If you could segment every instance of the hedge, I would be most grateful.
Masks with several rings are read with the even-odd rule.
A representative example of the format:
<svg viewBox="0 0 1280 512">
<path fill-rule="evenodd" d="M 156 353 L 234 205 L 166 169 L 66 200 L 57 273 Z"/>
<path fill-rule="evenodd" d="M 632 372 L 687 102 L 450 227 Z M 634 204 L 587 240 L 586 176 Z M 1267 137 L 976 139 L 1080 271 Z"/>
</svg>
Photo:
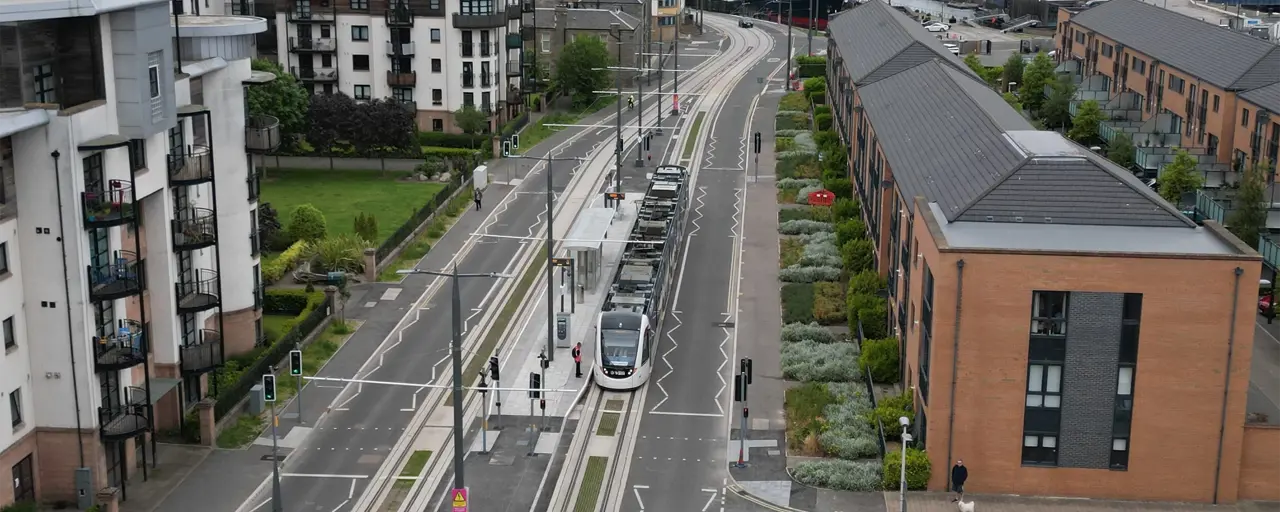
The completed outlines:
<svg viewBox="0 0 1280 512">
<path fill-rule="evenodd" d="M 794 478 L 799 483 L 815 487 L 837 490 L 863 492 L 880 490 L 882 485 L 882 468 L 880 463 L 876 462 L 851 461 L 836 459 L 818 460 L 801 462 L 791 471 Z"/>
<path fill-rule="evenodd" d="M 783 313 L 783 319 L 784 323 L 810 322 L 814 320 L 813 315 L 814 289 L 812 284 L 802 283 L 790 283 L 782 285 L 781 294 Z"/>
<path fill-rule="evenodd" d="M 280 364 L 291 350 L 300 344 L 313 330 L 322 325 L 328 314 L 331 305 L 327 294 L 320 293 L 320 299 L 300 312 L 297 317 L 285 323 L 288 330 L 283 336 L 264 351 L 260 357 L 246 367 L 237 376 L 229 373 L 240 369 L 227 366 L 219 370 L 215 378 L 233 379 L 234 383 L 219 390 L 215 407 L 215 416 L 220 419 L 234 409 L 256 383 L 260 383 L 262 375 L 270 371 L 272 366 Z"/>
<path fill-rule="evenodd" d="M 872 269 L 874 262 L 874 252 L 875 248 L 873 244 L 870 240 L 860 239 L 846 241 L 840 248 L 841 264 L 846 272 L 861 272 Z M 879 289 L 868 292 L 873 293 Z"/>
<path fill-rule="evenodd" d="M 809 234 L 821 232 L 829 232 L 833 230 L 833 225 L 829 223 L 820 222 L 808 220 L 794 220 L 779 225 L 779 233 L 786 235 L 796 235 Z"/>
<path fill-rule="evenodd" d="M 451 195 L 470 180 L 470 173 L 456 173 L 451 178 L 447 186 L 439 191 L 429 200 L 419 208 L 391 235 L 376 249 L 376 261 L 382 261 L 396 248 L 416 231 L 419 226 L 433 215 L 439 209 L 445 205 Z"/>
<path fill-rule="evenodd" d="M 310 306 L 314 307 L 325 295 L 321 292 L 308 292 L 303 289 L 286 289 L 284 290 L 267 290 L 264 295 L 263 306 L 263 314 L 284 315 L 299 315 Z"/>
<path fill-rule="evenodd" d="M 820 77 L 825 76 L 827 62 L 825 57 L 819 56 L 799 56 L 794 59 L 797 66 L 796 74 L 798 78 L 802 78 Z"/>
<path fill-rule="evenodd" d="M 886 426 L 885 433 L 887 437 L 900 438 L 900 429 L 894 427 L 901 417 L 912 418 L 914 405 L 913 396 L 909 390 L 899 394 L 882 397 L 872 410 L 865 416 L 869 427 L 874 429 L 880 426 Z"/>
<path fill-rule="evenodd" d="M 815 322 L 808 323 L 798 322 L 784 325 L 781 330 L 781 338 L 783 342 L 813 341 L 820 343 L 833 343 L 841 340 L 837 336 L 828 329 Z"/>
<path fill-rule="evenodd" d="M 875 382 L 884 383 L 895 383 L 899 381 L 899 348 L 897 338 L 884 338 L 882 339 L 870 339 L 863 342 L 859 362 L 862 371 L 867 372 Z"/>
<path fill-rule="evenodd" d="M 855 274 L 850 277 L 847 289 L 849 293 L 874 294 L 887 286 L 886 280 L 880 276 L 877 272 L 871 269 L 865 269 Z"/>
<path fill-rule="evenodd" d="M 417 133 L 417 140 L 419 145 L 440 148 L 453 148 L 473 150 L 486 147 L 490 142 L 488 134 L 466 134 L 425 131 Z"/>
<path fill-rule="evenodd" d="M 859 218 L 860 212 L 860 208 L 858 202 L 850 198 L 838 198 L 835 202 L 832 208 L 833 220 L 838 222 L 853 219 Z"/>
<path fill-rule="evenodd" d="M 925 490 L 931 477 L 931 463 L 925 451 L 913 448 L 907 448 L 906 456 L 907 464 L 906 478 L 908 490 Z M 901 472 L 901 461 L 902 455 L 901 451 L 894 451 L 887 454 L 884 459 L 882 471 L 883 479 L 882 483 L 885 490 L 898 490 L 900 486 Z"/>
<path fill-rule="evenodd" d="M 805 382 L 855 382 L 863 377 L 857 363 L 858 347 L 854 343 L 832 343 L 826 344 L 808 341 L 783 344 L 781 352 L 781 368 L 784 379 Z"/>
<path fill-rule="evenodd" d="M 886 337 L 887 304 L 886 299 L 870 294 L 848 294 L 847 299 L 847 320 L 851 327 L 861 322 L 863 339 L 876 339 Z"/>
<path fill-rule="evenodd" d="M 443 147 L 422 147 L 422 153 L 424 158 L 438 158 L 447 159 L 468 158 L 477 157 L 482 154 L 482 150 L 478 149 Z"/>
<path fill-rule="evenodd" d="M 866 225 L 859 219 L 854 218 L 841 221 L 833 227 L 837 238 L 836 242 L 837 246 L 843 247 L 847 242 L 866 238 Z"/>
<path fill-rule="evenodd" d="M 276 258 L 265 263 L 261 270 L 265 284 L 271 284 L 280 280 L 288 270 L 297 265 L 308 253 L 309 243 L 300 240 L 295 242 L 291 245 Z"/>
</svg>

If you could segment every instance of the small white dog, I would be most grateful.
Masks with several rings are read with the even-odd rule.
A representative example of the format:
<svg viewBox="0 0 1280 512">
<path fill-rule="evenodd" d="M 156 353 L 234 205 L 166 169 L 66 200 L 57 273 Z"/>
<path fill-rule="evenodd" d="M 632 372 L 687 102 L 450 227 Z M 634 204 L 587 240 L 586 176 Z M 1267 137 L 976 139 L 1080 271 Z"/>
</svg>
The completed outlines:
<svg viewBox="0 0 1280 512">
<path fill-rule="evenodd" d="M 974 502 L 958 501 L 958 508 L 960 512 L 975 512 L 975 507 Z"/>
</svg>

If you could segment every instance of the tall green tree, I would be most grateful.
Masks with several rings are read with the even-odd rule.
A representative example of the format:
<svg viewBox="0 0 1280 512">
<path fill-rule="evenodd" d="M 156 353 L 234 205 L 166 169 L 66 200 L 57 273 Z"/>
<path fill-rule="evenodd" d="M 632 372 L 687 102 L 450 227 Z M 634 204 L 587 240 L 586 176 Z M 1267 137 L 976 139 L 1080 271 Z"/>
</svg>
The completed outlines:
<svg viewBox="0 0 1280 512">
<path fill-rule="evenodd" d="M 1183 195 L 1187 193 L 1192 193 L 1200 189 L 1203 184 L 1203 178 L 1198 171 L 1196 159 L 1189 154 L 1186 150 L 1178 149 L 1173 160 L 1162 169 L 1157 180 L 1160 194 L 1163 198 L 1173 204 L 1178 205 Z"/>
<path fill-rule="evenodd" d="M 1042 104 L 1038 113 L 1049 129 L 1065 129 L 1070 127 L 1072 120 L 1070 112 L 1070 105 L 1076 91 L 1076 87 L 1069 77 L 1064 75 L 1058 78 L 1053 84 L 1049 94 Z"/>
<path fill-rule="evenodd" d="M 1080 104 L 1072 121 L 1072 128 L 1068 133 L 1068 137 L 1082 144 L 1094 144 L 1100 142 L 1099 127 L 1105 116 L 1096 100 L 1086 100 Z"/>
<path fill-rule="evenodd" d="M 562 48 L 556 67 L 556 83 L 570 94 L 576 107 L 584 107 L 594 102 L 597 96 L 594 91 L 609 89 L 612 85 L 612 74 L 605 68 L 616 65 L 614 57 L 609 54 L 608 47 L 601 39 L 593 37 L 580 37 Z"/>
<path fill-rule="evenodd" d="M 489 120 L 485 114 L 473 105 L 465 105 L 454 113 L 454 124 L 465 133 L 472 135 L 481 133 L 489 127 Z"/>
<path fill-rule="evenodd" d="M 1001 75 L 1002 70 L 998 68 L 991 68 L 986 66 L 981 63 L 979 58 L 976 53 L 969 53 L 964 59 L 965 64 L 973 71 L 984 81 L 989 85 L 995 87 L 997 78 Z"/>
<path fill-rule="evenodd" d="M 1266 202 L 1266 175 L 1272 167 L 1270 162 L 1265 158 L 1246 168 L 1234 201 L 1236 207 L 1227 219 L 1228 229 L 1234 234 L 1250 246 L 1257 250 L 1260 235 L 1266 228 L 1268 209 Z"/>
<path fill-rule="evenodd" d="M 1015 83 L 1019 84 L 1022 82 L 1024 70 L 1026 65 L 1021 53 L 1015 52 L 1009 58 L 1003 66 L 1002 73 L 1003 83 L 1008 84 Z"/>
<path fill-rule="evenodd" d="M 307 131 L 308 111 L 310 96 L 293 75 L 288 73 L 279 65 L 264 59 L 254 59 L 251 64 L 252 70 L 269 72 L 275 75 L 276 79 L 266 84 L 248 88 L 247 99 L 250 115 L 269 115 L 279 119 L 283 133 L 300 134 Z"/>
<path fill-rule="evenodd" d="M 1025 66 L 1022 75 L 1022 80 L 1019 85 L 1020 89 L 1019 96 L 1025 107 L 1033 112 L 1039 111 L 1046 98 L 1044 87 L 1053 83 L 1055 65 L 1052 59 L 1042 52 L 1037 54 L 1030 64 Z"/>
<path fill-rule="evenodd" d="M 1116 136 L 1108 148 L 1107 157 L 1114 162 L 1119 165 L 1126 168 L 1131 168 L 1135 163 L 1135 156 L 1136 148 L 1133 144 L 1131 137 L 1126 134 L 1121 134 Z"/>
</svg>

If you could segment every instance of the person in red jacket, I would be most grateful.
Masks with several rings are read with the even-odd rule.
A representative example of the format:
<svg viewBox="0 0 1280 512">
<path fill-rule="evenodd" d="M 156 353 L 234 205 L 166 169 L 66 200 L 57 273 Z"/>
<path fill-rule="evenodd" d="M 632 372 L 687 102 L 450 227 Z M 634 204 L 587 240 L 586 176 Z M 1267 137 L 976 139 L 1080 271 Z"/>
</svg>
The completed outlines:
<svg viewBox="0 0 1280 512">
<path fill-rule="evenodd" d="M 580 341 L 572 348 L 572 355 L 575 365 L 575 373 L 576 378 L 582 378 L 581 364 L 582 360 L 581 349 L 582 346 Z"/>
</svg>

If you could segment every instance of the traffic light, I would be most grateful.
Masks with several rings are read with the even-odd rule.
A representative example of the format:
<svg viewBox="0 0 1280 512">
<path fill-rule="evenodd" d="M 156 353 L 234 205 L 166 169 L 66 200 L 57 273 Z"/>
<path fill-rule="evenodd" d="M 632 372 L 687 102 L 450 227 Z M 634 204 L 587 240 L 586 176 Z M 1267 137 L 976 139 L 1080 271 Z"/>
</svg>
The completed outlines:
<svg viewBox="0 0 1280 512">
<path fill-rule="evenodd" d="M 761 150 L 761 132 L 755 132 L 753 138 L 753 149 L 755 154 L 759 154 Z"/>
<path fill-rule="evenodd" d="M 748 358 L 742 358 L 740 361 L 740 373 L 744 375 L 745 380 L 745 384 L 749 385 L 752 384 L 752 360 Z"/>
<path fill-rule="evenodd" d="M 541 399 L 541 376 L 537 373 L 531 372 L 529 376 L 529 396 L 530 399 Z"/>
<path fill-rule="evenodd" d="M 504 141 L 502 145 L 502 153 L 504 157 L 508 157 L 512 155 L 511 154 L 512 145 L 510 141 Z"/>
<path fill-rule="evenodd" d="M 519 149 L 520 148 L 519 139 L 519 135 L 514 133 L 511 137 L 511 147 L 515 149 Z"/>
<path fill-rule="evenodd" d="M 488 363 L 489 371 L 489 375 L 492 380 L 496 382 L 500 380 L 500 376 L 499 361 L 498 357 L 494 356 L 489 358 Z"/>
<path fill-rule="evenodd" d="M 303 374 L 302 361 L 302 354 L 300 350 L 292 350 L 289 355 L 290 365 L 290 376 L 300 376 Z"/>
<path fill-rule="evenodd" d="M 262 376 L 263 398 L 265 402 L 272 403 L 276 401 L 276 390 L 275 375 L 271 374 L 266 374 Z"/>
</svg>

